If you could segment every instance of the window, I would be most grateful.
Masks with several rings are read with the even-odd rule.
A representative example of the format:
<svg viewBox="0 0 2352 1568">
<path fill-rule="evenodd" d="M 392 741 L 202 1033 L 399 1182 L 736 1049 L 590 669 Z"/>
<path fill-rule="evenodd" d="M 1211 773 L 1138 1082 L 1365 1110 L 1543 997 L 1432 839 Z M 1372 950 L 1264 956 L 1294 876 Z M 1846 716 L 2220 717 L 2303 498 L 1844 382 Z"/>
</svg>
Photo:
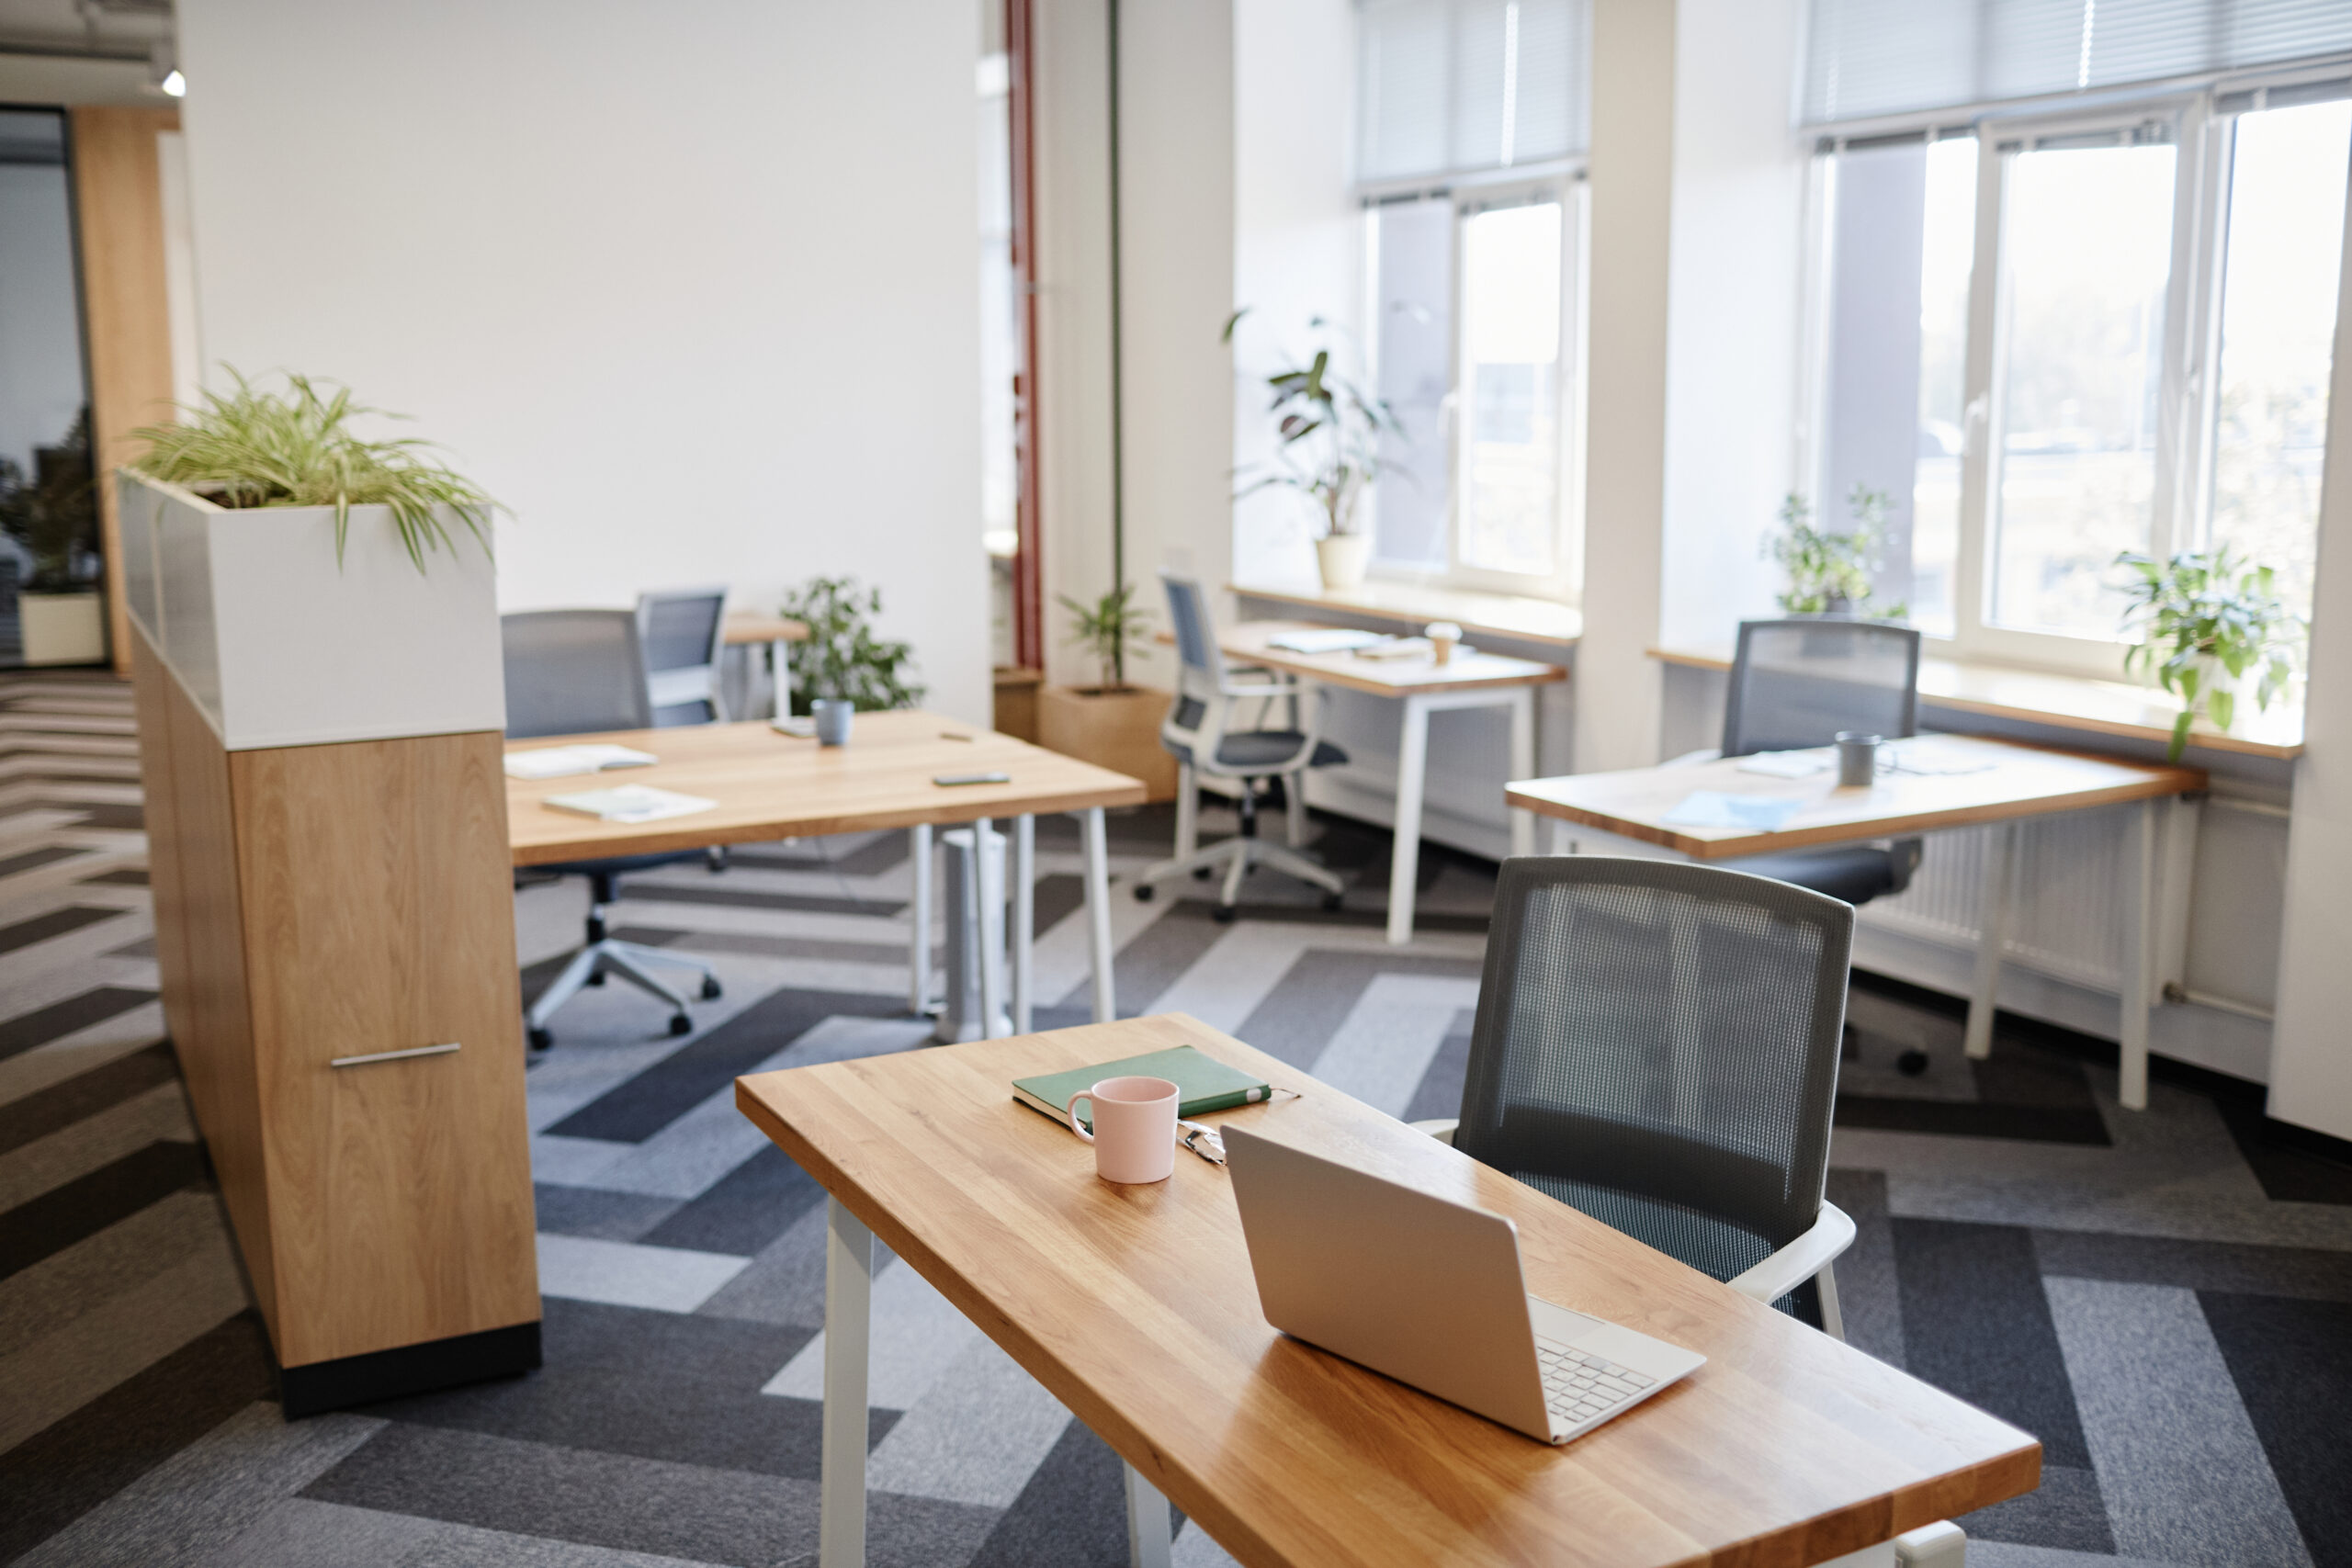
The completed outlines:
<svg viewBox="0 0 2352 1568">
<path fill-rule="evenodd" d="M 1551 182 L 1501 195 L 1490 190 L 1381 203 L 1369 209 L 1375 386 L 1397 413 L 1403 433 L 1382 441 L 1383 471 L 1373 495 L 1374 559 L 1385 570 L 1516 592 L 1564 592 L 1575 568 L 1568 525 L 1575 509 L 1568 477 L 1576 377 L 1572 376 L 1576 189 Z"/>
<path fill-rule="evenodd" d="M 1960 135 L 1907 132 L 1843 144 L 1826 139 L 1820 180 L 1825 287 L 1814 473 L 1832 517 L 1856 483 L 1891 495 L 1882 600 L 1908 602 L 1915 624 L 1969 653 L 2109 674 L 2120 669 L 2119 550 L 2168 552 L 2222 544 L 2276 570 L 2292 605 L 2308 614 L 2352 121 L 2352 81 L 2262 92 L 2199 93 L 2065 120 L 2004 120 L 1985 113 Z"/>
<path fill-rule="evenodd" d="M 1573 589 L 1579 342 L 1581 187 L 1575 175 L 1587 139 L 1590 0 L 1359 0 L 1357 184 L 1366 208 L 1367 344 L 1374 383 L 1404 428 L 1381 441 L 1382 472 L 1369 500 L 1376 570 L 1508 592 L 1564 594 Z"/>
</svg>

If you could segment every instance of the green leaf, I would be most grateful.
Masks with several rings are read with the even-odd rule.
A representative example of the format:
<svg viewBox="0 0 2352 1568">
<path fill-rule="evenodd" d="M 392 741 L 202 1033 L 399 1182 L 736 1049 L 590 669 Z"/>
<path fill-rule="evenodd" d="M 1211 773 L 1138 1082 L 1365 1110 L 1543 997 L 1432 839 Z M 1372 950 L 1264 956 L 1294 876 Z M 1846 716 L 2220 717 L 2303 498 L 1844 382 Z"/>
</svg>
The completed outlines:
<svg viewBox="0 0 2352 1568">
<path fill-rule="evenodd" d="M 2177 716 L 2172 729 L 2170 742 L 2167 752 L 2167 761 L 2177 762 L 2181 759 L 2187 745 L 2192 716 L 2190 712 L 2185 710 Z"/>
<path fill-rule="evenodd" d="M 2226 688 L 2216 688 L 2209 693 L 2206 705 L 2212 723 L 2218 729 L 2228 730 L 2234 714 L 2234 694 Z"/>
</svg>

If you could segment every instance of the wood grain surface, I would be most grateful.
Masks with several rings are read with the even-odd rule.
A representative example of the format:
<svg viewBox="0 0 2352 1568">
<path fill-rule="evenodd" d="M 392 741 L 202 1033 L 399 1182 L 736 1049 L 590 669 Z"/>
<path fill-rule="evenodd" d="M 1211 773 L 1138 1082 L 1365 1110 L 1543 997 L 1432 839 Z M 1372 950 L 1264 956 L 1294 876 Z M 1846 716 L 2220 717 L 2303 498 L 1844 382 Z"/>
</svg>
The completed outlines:
<svg viewBox="0 0 2352 1568">
<path fill-rule="evenodd" d="M 722 640 L 726 645 L 763 644 L 783 641 L 806 641 L 809 634 L 806 624 L 797 619 L 749 612 L 729 614 L 723 620 Z"/>
<path fill-rule="evenodd" d="M 996 733 L 918 710 L 856 714 L 850 744 L 832 748 L 775 732 L 765 720 L 590 736 L 548 737 L 510 745 L 518 751 L 597 739 L 652 751 L 662 761 L 651 767 L 552 780 L 506 782 L 513 864 L 523 865 L 899 827 L 1144 803 L 1145 787 L 1134 779 Z M 546 807 L 547 796 L 625 784 L 648 785 L 714 800 L 715 809 L 638 826 L 608 822 Z M 1007 784 L 941 786 L 935 775 L 993 771 L 1009 773 Z"/>
<path fill-rule="evenodd" d="M 1132 1464 L 1250 1568 L 1441 1563 L 1768 1568 L 1820 1562 L 2035 1487 L 2041 1450 L 2030 1436 L 1758 1303 L 1181 1013 L 757 1075 L 737 1080 L 738 1108 Z M 1092 1151 L 1057 1123 L 1011 1100 L 1011 1079 L 1187 1043 L 1301 1095 L 1216 1117 L 1514 1219 L 1531 1292 L 1705 1353 L 1710 1362 L 1687 1381 L 1566 1448 L 1550 1448 L 1277 1333 L 1262 1318 L 1226 1170 L 1181 1153 L 1171 1179 L 1147 1187 L 1111 1187 L 1092 1176 Z"/>
<path fill-rule="evenodd" d="M 1740 759 L 1513 782 L 1505 790 L 1510 806 L 1656 845 L 1706 862 L 2131 802 L 2203 789 L 2207 773 L 2191 767 L 2136 763 L 1975 737 L 1935 735 L 1893 742 L 1899 755 L 1907 751 L 1924 766 L 1987 764 L 1984 771 L 1934 775 L 1887 773 L 1869 788 L 1838 788 L 1834 770 L 1803 779 L 1781 779 L 1740 771 Z M 1805 802 L 1777 831 L 1668 824 L 1664 818 L 1696 790 Z"/>
<path fill-rule="evenodd" d="M 1292 631 L 1328 631 L 1335 628 L 1298 622 L 1251 621 L 1224 628 L 1219 635 L 1219 647 L 1228 658 L 1303 676 L 1323 683 L 1388 697 L 1401 697 L 1422 692 L 1447 692 L 1553 683 L 1567 680 L 1567 671 L 1557 665 L 1457 649 L 1447 664 L 1438 666 L 1430 656 L 1376 660 L 1362 658 L 1351 650 L 1325 654 L 1303 654 L 1272 647 L 1272 637 Z"/>
</svg>

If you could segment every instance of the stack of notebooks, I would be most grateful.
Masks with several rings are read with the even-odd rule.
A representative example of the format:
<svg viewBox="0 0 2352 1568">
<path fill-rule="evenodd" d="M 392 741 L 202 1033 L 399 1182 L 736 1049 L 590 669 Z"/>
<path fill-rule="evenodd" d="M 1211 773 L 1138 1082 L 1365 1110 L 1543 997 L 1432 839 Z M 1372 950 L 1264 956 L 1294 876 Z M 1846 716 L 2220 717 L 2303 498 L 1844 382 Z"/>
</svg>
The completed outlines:
<svg viewBox="0 0 2352 1568">
<path fill-rule="evenodd" d="M 1017 1080 L 1012 1085 L 1015 1100 L 1061 1122 L 1070 1100 L 1107 1078 L 1130 1076 L 1159 1077 L 1177 1084 L 1180 1095 L 1179 1116 L 1186 1118 L 1267 1100 L 1273 1091 L 1266 1082 L 1184 1045 L 1142 1055 Z M 1091 1118 L 1081 1115 L 1079 1120 L 1091 1131 Z"/>
<path fill-rule="evenodd" d="M 614 788 L 548 796 L 542 802 L 550 808 L 624 824 L 642 823 L 713 809 L 715 801 L 646 785 L 624 785 Z"/>
</svg>

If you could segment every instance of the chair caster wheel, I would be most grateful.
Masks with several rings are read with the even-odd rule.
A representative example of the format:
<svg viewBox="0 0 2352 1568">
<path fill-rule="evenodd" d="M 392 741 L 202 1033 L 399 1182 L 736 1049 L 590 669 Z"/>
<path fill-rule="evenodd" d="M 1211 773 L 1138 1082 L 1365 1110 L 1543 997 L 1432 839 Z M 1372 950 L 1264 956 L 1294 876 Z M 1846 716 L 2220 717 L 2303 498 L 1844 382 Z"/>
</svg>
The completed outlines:
<svg viewBox="0 0 2352 1568">
<path fill-rule="evenodd" d="M 1913 1047 L 1903 1052 L 1897 1056 L 1896 1065 L 1898 1072 L 1906 1077 L 1921 1077 L 1927 1072 L 1930 1064 L 1930 1058 L 1925 1051 Z"/>
<path fill-rule="evenodd" d="M 1212 867 L 1200 867 L 1194 869 L 1192 874 L 1196 881 L 1207 881 L 1212 874 Z"/>
<path fill-rule="evenodd" d="M 1342 907 L 1342 895 L 1336 893 L 1326 893 L 1321 899 L 1321 908 L 1328 912 L 1339 912 Z"/>
<path fill-rule="evenodd" d="M 700 989 L 700 998 L 706 1000 L 715 1000 L 720 998 L 723 994 L 721 983 L 716 976 L 705 976 Z"/>
<path fill-rule="evenodd" d="M 552 1046 L 554 1040 L 551 1031 L 542 1027 L 527 1028 L 527 1038 L 529 1048 L 535 1052 L 544 1052 Z"/>
<path fill-rule="evenodd" d="M 684 1035 L 691 1032 L 694 1027 L 691 1019 L 683 1012 L 673 1016 L 669 1022 L 668 1032 L 672 1035 Z"/>
<path fill-rule="evenodd" d="M 1148 903 L 1155 897 L 1156 890 L 1152 885 L 1147 883 L 1136 885 L 1132 891 L 1135 901 Z"/>
<path fill-rule="evenodd" d="M 592 987 L 602 987 L 606 985 L 608 977 L 605 972 L 600 969 L 590 974 L 585 983 Z"/>
<path fill-rule="evenodd" d="M 1231 924 L 1238 917 L 1238 910 L 1235 907 L 1220 904 L 1213 908 L 1213 919 L 1218 924 Z"/>
</svg>

